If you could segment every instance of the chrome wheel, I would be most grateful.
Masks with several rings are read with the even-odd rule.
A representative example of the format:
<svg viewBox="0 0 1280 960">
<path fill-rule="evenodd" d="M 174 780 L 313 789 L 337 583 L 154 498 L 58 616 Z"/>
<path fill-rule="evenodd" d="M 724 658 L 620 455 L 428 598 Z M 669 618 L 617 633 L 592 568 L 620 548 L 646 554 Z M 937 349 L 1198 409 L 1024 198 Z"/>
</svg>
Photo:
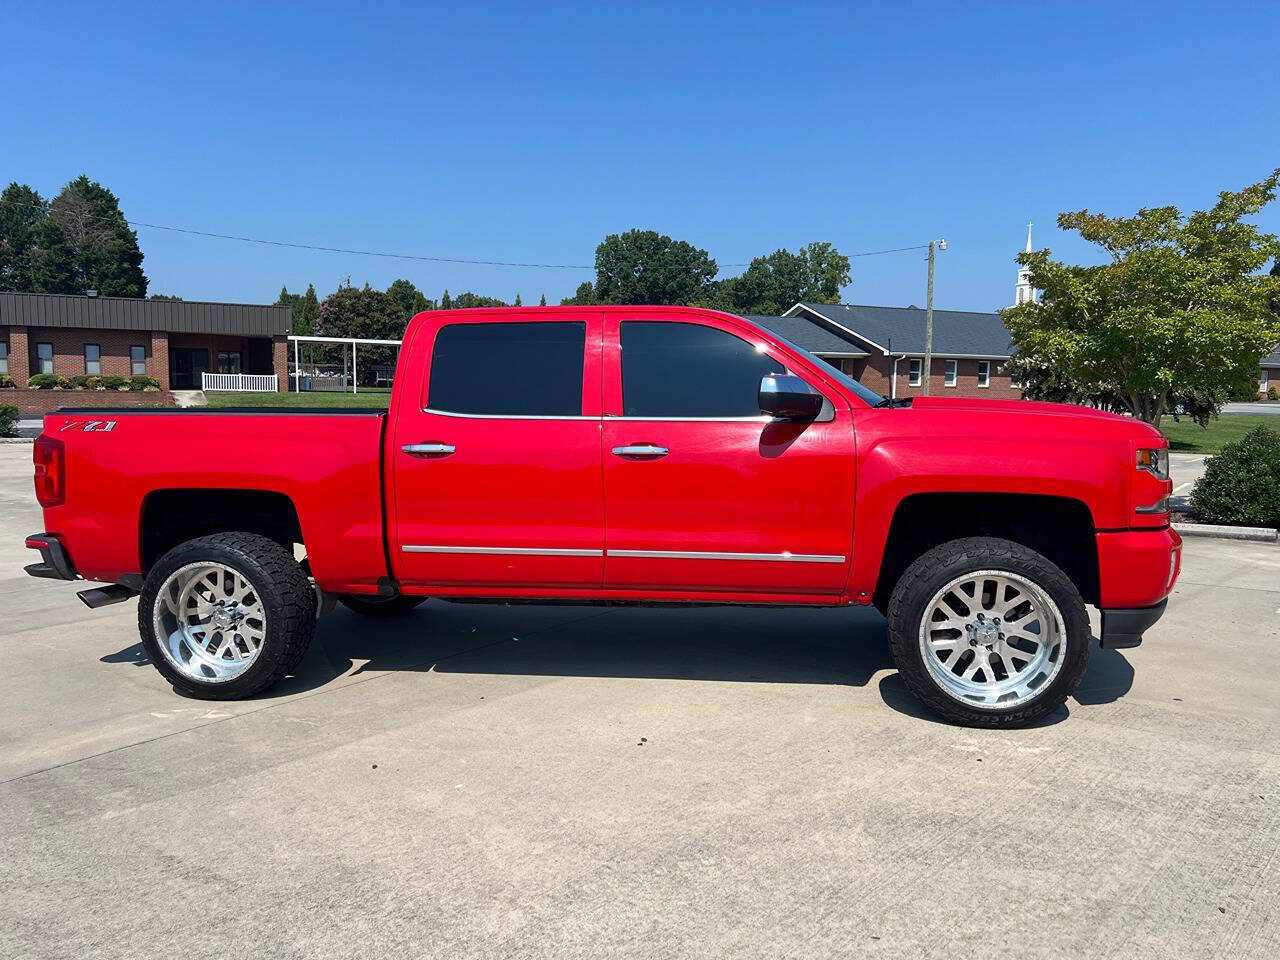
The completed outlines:
<svg viewBox="0 0 1280 960">
<path fill-rule="evenodd" d="M 201 562 L 186 565 L 172 573 L 160 588 L 155 601 L 153 619 L 156 642 L 171 665 L 190 678 L 206 683 L 226 682 L 242 675 L 257 659 L 266 635 L 267 622 L 263 601 L 251 583 L 235 569 L 221 563 Z"/>
<path fill-rule="evenodd" d="M 922 659 L 931 676 L 946 694 L 968 705 L 984 709 L 1002 709 L 1028 703 L 1045 691 L 1062 668 L 1066 631 L 1060 610 L 1048 593 L 1027 578 L 1008 571 L 982 570 L 959 576 L 942 587 L 925 606 L 919 637 Z"/>
</svg>

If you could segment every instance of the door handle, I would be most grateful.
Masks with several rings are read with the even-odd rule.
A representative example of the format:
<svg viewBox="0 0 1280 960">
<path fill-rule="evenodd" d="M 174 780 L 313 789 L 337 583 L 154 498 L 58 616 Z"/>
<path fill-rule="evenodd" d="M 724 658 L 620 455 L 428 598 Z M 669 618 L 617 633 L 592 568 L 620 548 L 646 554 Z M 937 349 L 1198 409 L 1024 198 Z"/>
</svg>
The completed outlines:
<svg viewBox="0 0 1280 960">
<path fill-rule="evenodd" d="M 435 458 L 446 457 L 457 451 L 454 445 L 439 443 L 418 443 L 402 445 L 402 452 L 415 457 Z"/>
<path fill-rule="evenodd" d="M 627 458 L 656 459 L 668 455 L 669 451 L 668 447 L 651 444 L 634 444 L 614 447 L 611 452 L 616 456 Z"/>
</svg>

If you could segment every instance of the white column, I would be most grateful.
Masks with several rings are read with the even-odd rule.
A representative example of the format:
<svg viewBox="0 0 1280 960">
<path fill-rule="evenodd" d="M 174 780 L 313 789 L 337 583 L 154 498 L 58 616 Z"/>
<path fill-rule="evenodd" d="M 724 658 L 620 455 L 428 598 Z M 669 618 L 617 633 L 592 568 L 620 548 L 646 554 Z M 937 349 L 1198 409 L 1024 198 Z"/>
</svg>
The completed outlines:
<svg viewBox="0 0 1280 960">
<path fill-rule="evenodd" d="M 352 352 L 352 376 L 353 394 L 358 393 L 357 353 L 357 347 L 356 342 L 354 339 L 351 344 Z"/>
<path fill-rule="evenodd" d="M 293 344 L 294 344 L 295 378 L 295 393 L 300 392 L 299 377 L 300 373 L 299 354 L 299 340 L 294 339 Z"/>
</svg>

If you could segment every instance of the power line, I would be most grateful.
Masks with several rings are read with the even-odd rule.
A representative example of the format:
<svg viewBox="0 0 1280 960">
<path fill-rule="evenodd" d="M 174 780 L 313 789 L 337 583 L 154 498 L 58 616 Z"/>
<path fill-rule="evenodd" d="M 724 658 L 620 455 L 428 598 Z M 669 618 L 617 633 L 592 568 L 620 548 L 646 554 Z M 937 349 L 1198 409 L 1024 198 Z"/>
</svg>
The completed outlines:
<svg viewBox="0 0 1280 960">
<path fill-rule="evenodd" d="M 593 270 L 595 265 L 573 264 L 558 264 L 443 257 L 364 250 L 242 236 L 145 222 L 121 217 L 130 227 L 140 227 L 197 236 L 295 249 L 414 261 L 456 264 L 527 268 Z M 849 259 L 923 249 L 927 248 L 928 244 L 846 254 Z M 41 205 L 0 199 L 0 203 L 30 209 L 45 210 Z M 725 268 L 742 268 L 751 266 L 750 262 L 718 265 Z M 91 215 L 87 218 L 108 222 L 115 222 L 113 218 Z"/>
</svg>

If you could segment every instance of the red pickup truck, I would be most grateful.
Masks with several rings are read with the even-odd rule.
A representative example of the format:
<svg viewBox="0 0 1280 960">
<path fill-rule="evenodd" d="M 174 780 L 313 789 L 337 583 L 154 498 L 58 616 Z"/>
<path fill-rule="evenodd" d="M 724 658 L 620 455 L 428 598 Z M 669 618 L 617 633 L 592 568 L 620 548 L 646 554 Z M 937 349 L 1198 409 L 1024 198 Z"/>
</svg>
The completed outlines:
<svg viewBox="0 0 1280 960">
<path fill-rule="evenodd" d="M 905 682 L 929 707 L 952 721 L 985 726 L 1028 724 L 1063 703 L 1085 673 L 1092 636 L 1085 604 L 1101 608 L 1101 644 L 1132 647 L 1160 616 L 1179 569 L 1180 539 L 1170 526 L 1167 442 L 1145 423 L 1084 409 L 1023 401 L 923 398 L 892 403 L 786 340 L 739 317 L 688 307 L 552 307 L 423 313 L 412 319 L 402 346 L 388 411 L 247 409 L 141 410 L 64 409 L 49 415 L 34 450 L 36 490 L 47 530 L 26 540 L 42 557 L 26 569 L 35 576 L 108 582 L 79 594 L 92 607 L 138 595 L 139 632 L 154 666 L 180 691 L 203 698 L 242 698 L 262 690 L 296 668 L 331 597 L 370 617 L 404 613 L 428 598 L 663 604 L 873 605 L 887 617 L 889 644 Z"/>
</svg>

